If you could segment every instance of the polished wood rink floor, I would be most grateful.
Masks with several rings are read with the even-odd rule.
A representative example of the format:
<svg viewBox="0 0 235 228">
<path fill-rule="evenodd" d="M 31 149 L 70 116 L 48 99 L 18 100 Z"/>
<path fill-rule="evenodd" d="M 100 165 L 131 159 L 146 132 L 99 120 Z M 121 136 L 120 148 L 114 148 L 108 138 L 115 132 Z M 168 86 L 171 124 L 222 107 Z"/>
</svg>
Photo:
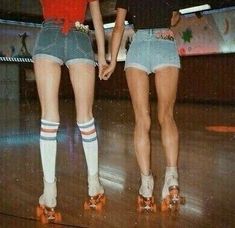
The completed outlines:
<svg viewBox="0 0 235 228">
<path fill-rule="evenodd" d="M 76 126 L 74 105 L 73 101 L 63 100 L 60 105 L 61 123 L 58 135 L 57 174 L 58 182 L 58 209 L 62 214 L 64 227 L 76 227 L 128 228 L 135 227 L 143 228 L 161 227 L 165 228 L 172 227 L 235 227 L 235 134 L 234 130 L 235 122 L 235 107 L 231 106 L 188 104 L 176 104 L 176 117 L 180 135 L 180 150 L 179 171 L 182 194 L 186 197 L 186 205 L 181 207 L 180 213 L 176 215 L 165 214 L 158 211 L 156 214 L 148 213 L 139 214 L 136 210 L 136 199 L 140 181 L 138 168 L 133 149 L 133 111 L 129 100 L 95 100 L 94 110 L 99 140 L 100 174 L 107 196 L 107 203 L 105 209 L 101 212 L 84 212 L 83 205 L 87 192 L 86 177 L 87 177 L 85 160 L 81 145 L 81 139 Z M 39 150 L 39 129 L 40 109 L 38 103 L 34 101 L 20 102 L 0 101 L 0 108 L 0 204 L 0 227 L 20 228 L 37 227 L 44 227 L 36 220 L 35 209 L 42 190 L 42 173 Z M 155 188 L 154 193 L 156 200 L 160 202 L 161 189 L 163 185 L 165 162 L 160 141 L 159 127 L 155 120 L 152 123 L 151 137 L 152 141 L 152 169 L 155 180 Z M 209 126 L 217 126 L 216 131 L 210 131 L 205 128 Z M 156 117 L 156 107 L 152 106 L 152 118 Z M 63 227 L 59 225 L 48 225 L 48 227 Z"/>
</svg>

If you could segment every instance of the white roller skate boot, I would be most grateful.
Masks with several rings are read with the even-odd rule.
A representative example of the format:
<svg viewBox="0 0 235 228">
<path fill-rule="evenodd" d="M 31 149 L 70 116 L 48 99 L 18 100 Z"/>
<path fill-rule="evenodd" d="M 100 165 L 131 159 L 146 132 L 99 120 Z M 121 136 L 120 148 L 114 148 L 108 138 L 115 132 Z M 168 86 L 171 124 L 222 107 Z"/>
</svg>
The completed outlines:
<svg viewBox="0 0 235 228">
<path fill-rule="evenodd" d="M 178 182 L 178 178 L 177 167 L 167 167 L 166 170 L 164 188 L 163 186 L 162 194 L 161 211 L 170 211 L 175 212 L 179 210 L 179 208 L 180 204 L 184 204 L 185 202 L 185 198 L 180 196 L 180 191 Z"/>
<path fill-rule="evenodd" d="M 145 175 L 141 174 L 141 186 L 139 190 L 139 193 L 137 201 L 137 211 L 140 212 L 146 211 L 149 212 L 156 212 L 156 204 L 154 203 L 153 190 L 154 186 L 154 182 L 152 174 L 148 175 Z"/>
<path fill-rule="evenodd" d="M 40 196 L 39 201 L 39 205 L 37 208 L 37 216 L 43 224 L 49 223 L 60 222 L 61 220 L 61 214 L 54 211 L 57 203 L 56 199 L 57 195 L 56 181 L 52 182 L 54 183 L 49 183 L 44 180 L 44 190 L 42 195 Z"/>
<path fill-rule="evenodd" d="M 99 180 L 98 174 L 94 174 L 96 175 L 89 175 L 88 178 L 88 192 L 89 198 L 85 201 L 84 206 L 84 208 L 85 210 L 94 209 L 98 211 L 102 210 L 102 208 L 105 204 L 106 198 L 104 194 L 104 189 Z"/>
</svg>

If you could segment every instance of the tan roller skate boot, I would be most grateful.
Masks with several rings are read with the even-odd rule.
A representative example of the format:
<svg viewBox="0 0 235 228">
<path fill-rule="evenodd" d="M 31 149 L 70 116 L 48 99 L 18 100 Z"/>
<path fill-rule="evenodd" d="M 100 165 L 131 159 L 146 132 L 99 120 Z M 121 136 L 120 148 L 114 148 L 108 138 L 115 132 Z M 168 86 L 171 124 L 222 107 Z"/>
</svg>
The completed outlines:
<svg viewBox="0 0 235 228">
<path fill-rule="evenodd" d="M 156 204 L 154 203 L 153 190 L 154 186 L 154 182 L 152 174 L 148 175 L 148 176 L 141 174 L 141 186 L 139 190 L 139 193 L 137 201 L 137 211 L 140 212 L 146 211 L 149 212 L 156 212 Z"/>
<path fill-rule="evenodd" d="M 101 211 L 106 202 L 106 198 L 104 194 L 104 189 L 99 180 L 98 174 L 94 174 L 96 175 L 89 175 L 88 180 L 88 192 L 89 198 L 85 201 L 84 205 L 84 209 L 86 210 L 93 209 L 99 211 Z"/>
<path fill-rule="evenodd" d="M 178 181 L 178 175 L 176 167 L 168 167 L 166 172 L 165 179 L 164 188 L 163 186 L 162 194 L 161 211 L 166 211 L 175 212 L 179 211 L 180 205 L 181 204 L 185 204 L 185 198 L 180 196 L 180 191 Z"/>
<path fill-rule="evenodd" d="M 57 212 L 55 212 L 55 208 L 57 203 L 56 199 L 57 195 L 56 181 L 52 182 L 54 183 L 49 183 L 44 180 L 44 190 L 42 195 L 40 196 L 39 201 L 39 205 L 36 212 L 37 214 L 37 216 L 40 220 L 42 224 L 52 223 L 61 222 L 62 218 L 61 219 L 61 214 Z"/>
</svg>

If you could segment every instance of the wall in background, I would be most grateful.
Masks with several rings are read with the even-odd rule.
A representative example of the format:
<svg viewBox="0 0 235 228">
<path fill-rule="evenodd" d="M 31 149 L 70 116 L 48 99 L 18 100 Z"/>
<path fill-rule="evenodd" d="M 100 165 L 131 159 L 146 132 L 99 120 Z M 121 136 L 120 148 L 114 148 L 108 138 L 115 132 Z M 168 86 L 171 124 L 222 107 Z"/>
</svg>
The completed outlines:
<svg viewBox="0 0 235 228">
<path fill-rule="evenodd" d="M 230 54 L 211 55 L 189 56 L 181 57 L 182 68 L 180 72 L 179 85 L 177 97 L 177 101 L 182 102 L 203 102 L 227 104 L 235 104 L 235 53 Z M 129 94 L 125 74 L 123 70 L 124 62 L 119 62 L 114 73 L 108 81 L 100 81 L 97 76 L 96 81 L 96 86 L 95 93 L 96 99 L 102 98 L 119 99 L 129 99 Z M 31 63 L 20 64 L 20 95 L 21 99 L 38 99 L 37 96 L 36 84 L 33 78 L 33 67 Z M 62 67 L 62 73 L 60 91 L 60 98 L 70 99 L 73 98 L 73 92 L 66 67 Z M 150 79 L 150 97 L 156 100 L 156 95 L 154 85 L 154 78 L 151 74 Z"/>
<path fill-rule="evenodd" d="M 216 54 L 223 53 L 235 53 L 235 7 L 228 8 L 203 12 L 199 18 L 194 14 L 184 15 L 178 25 L 174 29 L 178 49 L 181 56 L 190 55 Z M 17 22 L 9 21 L 0 19 L 0 57 L 0 61 L 4 59 L 2 57 L 21 57 L 30 58 L 32 54 L 33 48 L 37 34 L 40 28 L 40 24 Z M 134 32 L 132 26 L 128 25 L 126 28 L 121 45 L 120 51 L 118 57 L 119 61 L 125 61 L 126 53 L 132 41 Z M 106 49 L 107 58 L 110 59 L 110 42 L 112 29 L 105 29 Z M 96 53 L 96 43 L 93 32 L 91 32 L 92 41 L 94 50 Z"/>
<path fill-rule="evenodd" d="M 178 97 L 178 101 L 212 102 L 235 103 L 235 24 L 235 8 L 231 7 L 224 10 L 215 11 L 204 13 L 202 17 L 198 18 L 194 15 L 185 15 L 175 30 L 178 48 L 181 55 L 182 67 L 180 74 Z M 1 21 L 0 26 L 0 58 L 14 57 L 15 59 L 19 57 L 23 59 L 31 57 L 33 47 L 40 25 L 27 23 L 17 24 Z M 0 75 L 1 97 L 13 99 L 19 97 L 23 99 L 37 98 L 37 93 L 32 63 L 22 63 L 16 64 L 18 70 L 17 73 L 18 80 L 12 73 L 6 74 L 3 72 L 12 72 L 16 66 L 9 63 L 0 63 Z M 116 98 L 120 99 L 129 97 L 126 81 L 123 70 L 124 63 L 120 61 L 125 59 L 126 52 L 132 40 L 133 30 L 129 25 L 125 32 L 119 55 L 119 63 L 114 74 L 109 81 L 100 81 L 97 77 L 96 90 L 96 98 Z M 71 88 L 66 67 L 62 68 L 62 79 L 60 92 L 60 96 L 66 98 L 72 98 L 73 94 Z M 111 34 L 111 30 L 106 30 L 106 48 L 107 58 L 109 55 L 109 50 Z M 151 90 L 150 96 L 155 97 L 153 78 L 151 76 L 150 83 Z M 17 83 L 18 87 L 14 87 Z M 94 42 L 94 49 L 96 49 Z"/>
<path fill-rule="evenodd" d="M 19 99 L 19 89 L 20 85 L 19 82 L 20 78 L 19 73 L 19 66 L 16 62 L 15 64 L 0 64 L 0 101 L 1 99 L 8 100 L 14 100 L 18 101 Z"/>
</svg>

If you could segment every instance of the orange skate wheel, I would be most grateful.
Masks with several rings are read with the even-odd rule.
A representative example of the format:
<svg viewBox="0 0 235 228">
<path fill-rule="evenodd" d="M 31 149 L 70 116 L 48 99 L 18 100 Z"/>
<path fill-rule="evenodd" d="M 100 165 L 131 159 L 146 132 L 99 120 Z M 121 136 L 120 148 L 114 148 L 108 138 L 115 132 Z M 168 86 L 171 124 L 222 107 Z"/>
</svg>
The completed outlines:
<svg viewBox="0 0 235 228">
<path fill-rule="evenodd" d="M 103 195 L 102 195 L 100 200 L 104 206 L 106 203 L 106 197 Z"/>
<path fill-rule="evenodd" d="M 48 223 L 48 220 L 46 215 L 44 214 L 43 213 L 40 217 L 40 221 L 43 225 Z"/>
<path fill-rule="evenodd" d="M 139 195 L 138 196 L 137 200 L 138 204 L 139 205 L 143 203 L 143 197 Z"/>
<path fill-rule="evenodd" d="M 90 202 L 89 204 L 86 200 L 84 204 L 84 209 L 87 210 L 91 209 L 90 208 Z"/>
<path fill-rule="evenodd" d="M 61 222 L 62 220 L 62 218 L 61 213 L 57 212 L 59 213 L 55 213 L 55 222 Z"/>
<path fill-rule="evenodd" d="M 161 202 L 161 211 L 164 212 L 169 210 L 169 208 L 168 204 L 165 199 Z"/>
<path fill-rule="evenodd" d="M 142 209 L 141 205 L 138 205 L 137 208 L 137 212 L 141 213 L 143 209 Z"/>
<path fill-rule="evenodd" d="M 95 208 L 97 211 L 101 211 L 102 209 L 102 203 L 97 203 L 99 204 L 96 204 Z"/>
<path fill-rule="evenodd" d="M 157 209 L 156 204 L 153 204 L 153 208 L 152 209 L 155 214 L 157 211 Z"/>
<path fill-rule="evenodd" d="M 154 197 L 152 195 L 151 200 L 151 201 L 154 205 Z"/>
<path fill-rule="evenodd" d="M 36 214 L 39 219 L 40 217 L 43 213 L 43 208 L 41 206 L 37 206 L 36 209 Z"/>
</svg>

